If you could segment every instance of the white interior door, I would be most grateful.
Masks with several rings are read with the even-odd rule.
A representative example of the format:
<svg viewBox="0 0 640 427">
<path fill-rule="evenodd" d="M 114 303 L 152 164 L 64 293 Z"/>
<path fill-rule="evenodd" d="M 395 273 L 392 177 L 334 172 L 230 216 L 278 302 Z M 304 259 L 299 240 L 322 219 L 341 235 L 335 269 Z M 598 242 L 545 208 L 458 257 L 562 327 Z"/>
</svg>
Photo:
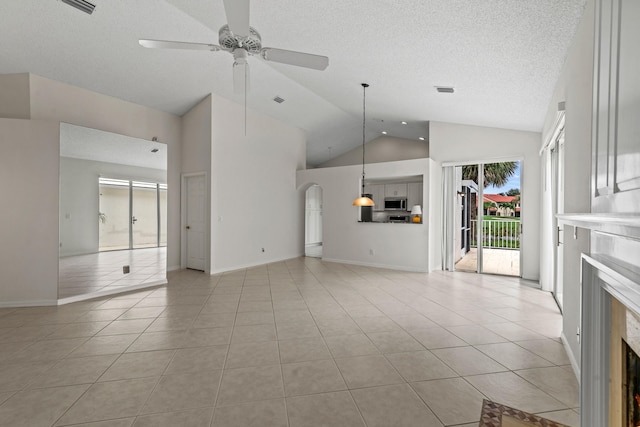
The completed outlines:
<svg viewBox="0 0 640 427">
<path fill-rule="evenodd" d="M 206 184 L 204 174 L 203 175 L 190 176 L 185 178 L 186 194 L 186 214 L 185 218 L 186 238 L 186 268 L 204 271 L 206 267 Z"/>
</svg>

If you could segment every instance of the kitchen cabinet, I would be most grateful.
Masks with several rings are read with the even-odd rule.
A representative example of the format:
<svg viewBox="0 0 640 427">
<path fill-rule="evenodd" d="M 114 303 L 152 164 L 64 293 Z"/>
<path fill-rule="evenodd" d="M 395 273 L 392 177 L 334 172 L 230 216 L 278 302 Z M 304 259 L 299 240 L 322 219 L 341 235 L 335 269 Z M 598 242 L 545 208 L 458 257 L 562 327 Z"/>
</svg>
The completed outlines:
<svg viewBox="0 0 640 427">
<path fill-rule="evenodd" d="M 419 182 L 413 183 L 407 183 L 407 209 L 409 212 L 414 205 L 419 205 L 423 208 L 423 183 Z"/>
<path fill-rule="evenodd" d="M 371 189 L 372 199 L 375 202 L 374 211 L 384 211 L 384 206 L 385 184 L 375 184 L 371 185 Z"/>
<path fill-rule="evenodd" d="M 592 194 L 592 212 L 635 212 L 640 202 L 640 146 L 638 138 L 640 134 L 640 101 L 640 79 L 640 57 L 637 52 L 640 41 L 640 2 L 636 0 L 599 0 L 596 6 L 596 49 L 594 69 L 594 79 L 596 83 L 594 91 L 593 110 L 594 123 L 592 135 L 593 140 L 592 177 L 594 186 Z"/>
<path fill-rule="evenodd" d="M 407 197 L 407 183 L 401 183 L 397 184 L 384 184 L 385 190 L 385 197 Z"/>
</svg>

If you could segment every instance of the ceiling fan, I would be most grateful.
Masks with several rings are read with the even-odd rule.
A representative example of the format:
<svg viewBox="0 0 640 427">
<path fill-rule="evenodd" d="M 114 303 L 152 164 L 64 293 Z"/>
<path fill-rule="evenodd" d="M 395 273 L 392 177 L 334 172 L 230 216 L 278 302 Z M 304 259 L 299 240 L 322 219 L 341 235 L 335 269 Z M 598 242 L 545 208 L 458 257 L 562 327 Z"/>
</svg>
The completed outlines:
<svg viewBox="0 0 640 427">
<path fill-rule="evenodd" d="M 223 0 L 228 23 L 219 29 L 219 45 L 212 44 L 170 41 L 143 39 L 139 40 L 140 45 L 147 48 L 160 48 L 217 51 L 223 50 L 231 53 L 235 60 L 233 64 L 233 78 L 234 92 L 239 93 L 247 92 L 248 87 L 249 65 L 247 60 L 249 56 L 258 55 L 263 59 L 267 61 L 292 65 L 318 70 L 325 70 L 329 61 L 329 57 L 276 48 L 262 47 L 261 35 L 253 28 L 249 26 L 249 6 L 250 0 Z"/>
</svg>

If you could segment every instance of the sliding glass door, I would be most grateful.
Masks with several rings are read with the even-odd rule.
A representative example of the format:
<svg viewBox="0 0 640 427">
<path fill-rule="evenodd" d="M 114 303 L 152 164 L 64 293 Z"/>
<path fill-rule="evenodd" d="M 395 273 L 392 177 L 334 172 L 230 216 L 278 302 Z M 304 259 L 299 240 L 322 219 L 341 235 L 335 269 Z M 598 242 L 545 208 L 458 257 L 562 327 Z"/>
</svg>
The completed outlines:
<svg viewBox="0 0 640 427">
<path fill-rule="evenodd" d="M 166 246 L 166 223 L 165 218 L 167 210 L 166 184 L 114 179 L 100 178 L 99 183 L 99 251 L 147 248 Z"/>
</svg>

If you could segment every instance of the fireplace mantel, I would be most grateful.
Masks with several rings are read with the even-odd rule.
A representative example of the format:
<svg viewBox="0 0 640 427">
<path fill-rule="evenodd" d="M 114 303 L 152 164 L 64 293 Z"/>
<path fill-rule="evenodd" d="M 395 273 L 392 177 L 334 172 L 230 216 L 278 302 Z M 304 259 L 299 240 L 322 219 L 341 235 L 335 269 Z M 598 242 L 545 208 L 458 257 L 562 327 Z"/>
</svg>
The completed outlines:
<svg viewBox="0 0 640 427">
<path fill-rule="evenodd" d="M 573 213 L 571 214 L 561 214 L 557 215 L 559 223 L 595 231 L 637 239 L 640 239 L 640 215 L 636 214 L 602 214 L 580 213 Z"/>
</svg>

